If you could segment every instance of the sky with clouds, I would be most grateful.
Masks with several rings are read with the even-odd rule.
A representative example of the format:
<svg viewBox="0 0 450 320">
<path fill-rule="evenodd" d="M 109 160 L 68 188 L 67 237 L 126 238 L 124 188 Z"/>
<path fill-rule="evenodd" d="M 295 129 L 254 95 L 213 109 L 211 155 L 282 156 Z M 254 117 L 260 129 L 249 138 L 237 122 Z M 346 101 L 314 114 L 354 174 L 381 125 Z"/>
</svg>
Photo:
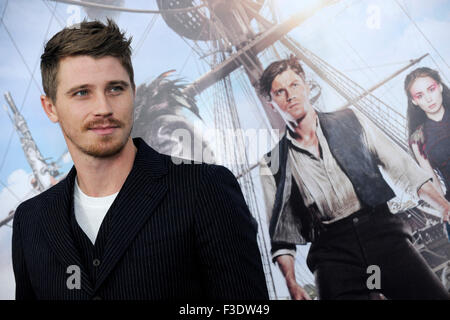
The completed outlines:
<svg viewBox="0 0 450 320">
<path fill-rule="evenodd" d="M 291 36 L 328 63 L 365 88 L 369 87 L 382 80 L 413 59 L 427 53 L 431 54 L 419 64 L 439 70 L 445 82 L 450 84 L 450 41 L 450 2 L 443 0 L 343 0 L 321 10 L 302 24 L 290 32 Z M 7 105 L 2 93 L 9 91 L 26 120 L 37 144 L 45 158 L 58 159 L 66 150 L 65 143 L 58 126 L 49 121 L 40 107 L 39 96 L 42 92 L 39 62 L 44 43 L 72 19 L 85 16 L 85 12 L 68 5 L 47 0 L 0 0 L 0 93 L 0 105 Z M 133 55 L 136 85 L 150 81 L 164 71 L 176 69 L 177 75 L 189 82 L 195 80 L 208 68 L 183 40 L 165 24 L 161 17 L 157 18 L 150 32 L 146 36 L 145 29 L 151 22 L 153 15 L 143 14 L 121 13 L 116 19 L 120 27 L 133 37 L 133 44 L 143 43 Z M 32 195 L 30 188 L 31 170 L 24 156 L 18 137 L 6 112 L 2 109 L 0 115 L 0 219 L 4 218 L 19 202 Z M 14 295 L 14 283 L 10 255 L 11 227 L 0 227 L 0 299 L 12 299 Z M 244 128 L 260 129 L 266 127 L 259 110 L 243 99 L 245 95 L 239 91 L 240 82 L 235 78 L 233 82 L 241 123 Z M 374 92 L 378 97 L 403 114 L 406 109 L 406 99 L 402 88 L 405 72 Z M 273 0 L 281 22 L 316 1 Z M 343 102 L 332 89 L 323 90 L 323 102 L 327 109 L 337 108 Z M 200 113 L 210 128 L 211 112 L 211 100 L 206 96 L 198 99 Z M 157 9 L 156 1 L 140 0 L 124 0 L 125 7 L 144 9 Z M 61 161 L 61 172 L 67 172 L 71 165 L 71 161 Z"/>
</svg>

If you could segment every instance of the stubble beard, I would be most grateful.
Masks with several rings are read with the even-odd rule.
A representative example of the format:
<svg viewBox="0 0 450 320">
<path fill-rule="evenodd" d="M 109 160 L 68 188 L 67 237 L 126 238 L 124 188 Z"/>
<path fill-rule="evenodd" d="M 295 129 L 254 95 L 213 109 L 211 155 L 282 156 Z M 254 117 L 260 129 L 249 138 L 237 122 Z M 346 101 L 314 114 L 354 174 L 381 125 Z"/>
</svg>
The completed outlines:
<svg viewBox="0 0 450 320">
<path fill-rule="evenodd" d="M 132 128 L 132 124 L 129 128 L 125 135 L 121 137 L 117 137 L 109 135 L 99 137 L 93 141 L 95 139 L 90 139 L 84 143 L 84 141 L 79 141 L 82 139 L 77 139 L 65 129 L 63 125 L 61 125 L 61 128 L 65 137 L 79 150 L 83 153 L 92 157 L 102 159 L 112 157 L 116 155 L 122 151 L 126 144 L 130 136 Z M 86 128 L 82 128 L 82 132 L 86 132 L 89 130 Z M 122 129 L 126 126 L 122 126 L 117 129 Z"/>
</svg>

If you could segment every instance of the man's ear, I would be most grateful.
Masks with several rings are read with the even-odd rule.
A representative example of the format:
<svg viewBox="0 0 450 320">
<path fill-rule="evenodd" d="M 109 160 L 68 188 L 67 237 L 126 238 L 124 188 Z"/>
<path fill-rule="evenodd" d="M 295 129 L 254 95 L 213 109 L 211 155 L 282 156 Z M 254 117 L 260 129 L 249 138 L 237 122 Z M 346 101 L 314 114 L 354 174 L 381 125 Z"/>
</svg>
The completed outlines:
<svg viewBox="0 0 450 320">
<path fill-rule="evenodd" d="M 56 108 L 53 102 L 49 97 L 45 95 L 41 95 L 40 98 L 42 107 L 50 120 L 51 121 L 55 123 L 57 123 L 59 120 Z"/>
<path fill-rule="evenodd" d="M 417 106 L 417 102 L 414 101 L 414 99 L 411 99 L 411 101 L 413 104 L 413 105 Z"/>
</svg>

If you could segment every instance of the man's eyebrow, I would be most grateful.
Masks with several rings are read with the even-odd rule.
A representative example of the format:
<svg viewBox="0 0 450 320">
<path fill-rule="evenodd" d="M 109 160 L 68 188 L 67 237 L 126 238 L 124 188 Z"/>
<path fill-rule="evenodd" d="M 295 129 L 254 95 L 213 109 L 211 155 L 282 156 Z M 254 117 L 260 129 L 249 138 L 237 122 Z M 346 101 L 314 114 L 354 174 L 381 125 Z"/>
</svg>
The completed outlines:
<svg viewBox="0 0 450 320">
<path fill-rule="evenodd" d="M 279 87 L 277 88 L 273 89 L 270 91 L 275 93 L 279 91 L 284 89 L 284 87 Z"/>
<path fill-rule="evenodd" d="M 430 85 L 427 89 L 433 88 L 432 87 L 437 85 L 437 84 L 435 81 L 434 83 Z"/>
<path fill-rule="evenodd" d="M 93 86 L 87 84 L 83 84 L 74 87 L 70 89 L 64 94 L 69 95 L 79 90 L 88 88 Z M 131 85 L 127 82 L 122 80 L 112 80 L 107 83 L 108 86 L 121 85 L 124 87 L 128 87 Z"/>
<path fill-rule="evenodd" d="M 66 92 L 65 94 L 67 95 L 71 95 L 73 93 L 81 89 L 85 89 L 91 86 L 88 84 L 83 84 L 81 85 L 80 85 L 73 87 L 67 91 Z"/>
<path fill-rule="evenodd" d="M 128 87 L 131 85 L 127 82 L 122 80 L 115 80 L 108 82 L 108 86 L 118 85 L 122 85 L 124 87 Z"/>
</svg>

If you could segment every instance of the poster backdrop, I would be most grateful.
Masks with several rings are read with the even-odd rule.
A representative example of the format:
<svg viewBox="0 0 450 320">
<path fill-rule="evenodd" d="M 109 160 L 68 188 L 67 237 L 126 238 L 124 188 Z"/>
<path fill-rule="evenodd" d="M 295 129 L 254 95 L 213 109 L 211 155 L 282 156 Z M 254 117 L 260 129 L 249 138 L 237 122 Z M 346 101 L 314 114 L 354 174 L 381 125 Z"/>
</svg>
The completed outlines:
<svg viewBox="0 0 450 320">
<path fill-rule="evenodd" d="M 262 71 L 270 62 L 293 54 L 303 60 L 314 106 L 321 111 L 332 111 L 346 106 L 349 100 L 364 97 L 373 107 L 369 112 L 378 126 L 399 145 L 406 147 L 405 117 L 407 101 L 403 88 L 404 76 L 415 67 L 424 66 L 438 70 L 444 82 L 450 85 L 450 2 L 443 0 L 377 0 L 305 1 L 283 0 L 249 1 L 83 0 L 86 6 L 77 5 L 75 1 L 29 0 L 0 0 L 0 104 L 4 107 L 0 112 L 0 240 L 0 299 L 13 299 L 15 286 L 11 261 L 11 217 L 19 203 L 35 195 L 64 177 L 72 165 L 60 128 L 48 120 L 40 105 L 39 96 L 43 94 L 39 65 L 44 43 L 60 30 L 83 20 L 112 18 L 133 40 L 133 62 L 138 93 L 136 98 L 134 135 L 139 135 L 161 152 L 227 166 L 238 177 L 249 207 L 260 225 L 259 242 L 271 298 L 288 300 L 288 292 L 277 266 L 270 262 L 266 215 L 257 162 L 278 142 L 284 123 L 256 92 L 255 85 Z M 427 248 L 433 252 L 425 257 L 437 274 L 441 277 L 450 249 L 430 239 Z M 308 246 L 298 247 L 296 270 L 298 281 L 314 296 L 314 280 L 305 263 Z M 404 215 L 419 237 L 428 220 L 433 225 L 439 223 L 426 214 L 418 217 Z M 390 205 L 393 211 L 414 206 L 414 200 L 398 192 L 398 198 Z M 183 11 L 183 7 L 195 7 L 195 10 Z"/>
</svg>

